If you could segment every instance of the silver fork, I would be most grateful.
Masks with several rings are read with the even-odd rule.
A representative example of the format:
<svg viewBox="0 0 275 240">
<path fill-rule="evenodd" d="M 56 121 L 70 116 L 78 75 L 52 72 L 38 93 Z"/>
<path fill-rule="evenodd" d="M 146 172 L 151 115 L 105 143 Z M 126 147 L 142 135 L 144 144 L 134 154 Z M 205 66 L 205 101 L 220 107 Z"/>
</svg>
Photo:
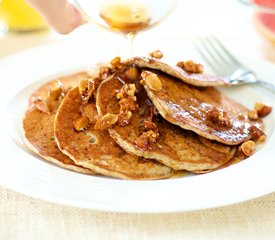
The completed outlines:
<svg viewBox="0 0 275 240">
<path fill-rule="evenodd" d="M 252 70 L 247 68 L 232 55 L 217 38 L 211 35 L 211 36 L 200 38 L 194 42 L 196 48 L 205 61 L 214 72 L 216 75 L 223 77 L 229 81 L 231 85 L 254 84 L 258 84 L 263 86 L 270 90 L 275 91 L 275 85 L 271 83 L 263 81 L 258 79 L 256 75 Z"/>
</svg>

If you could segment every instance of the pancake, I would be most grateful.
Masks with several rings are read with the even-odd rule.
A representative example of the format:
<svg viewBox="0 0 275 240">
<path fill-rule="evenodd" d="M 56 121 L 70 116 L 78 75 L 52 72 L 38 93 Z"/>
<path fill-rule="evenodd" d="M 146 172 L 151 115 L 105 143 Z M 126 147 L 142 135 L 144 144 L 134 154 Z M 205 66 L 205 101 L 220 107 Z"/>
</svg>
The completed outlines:
<svg viewBox="0 0 275 240">
<path fill-rule="evenodd" d="M 258 135 L 262 135 L 263 133 L 261 129 L 261 120 L 250 120 L 248 117 L 249 110 L 242 105 L 227 97 L 216 89 L 212 87 L 204 87 L 204 88 L 192 86 L 159 71 L 147 71 L 147 70 L 142 73 L 143 78 L 149 78 L 145 76 L 155 76 L 160 81 L 161 89 L 155 90 L 150 87 L 150 83 L 145 79 L 142 81 L 149 97 L 159 112 L 165 119 L 171 123 L 179 126 L 184 129 L 194 131 L 199 135 L 209 139 L 214 140 L 229 145 L 237 145 Z"/>
<path fill-rule="evenodd" d="M 123 126 L 116 124 L 108 129 L 111 136 L 125 151 L 140 156 L 154 159 L 176 170 L 187 170 L 192 172 L 215 169 L 229 161 L 233 156 L 235 152 L 235 147 L 228 147 L 216 142 L 215 143 L 216 148 L 220 147 L 221 150 L 217 150 L 202 143 L 199 136 L 193 132 L 185 130 L 168 122 L 161 117 L 154 117 L 151 124 L 152 128 L 156 125 L 156 133 L 159 137 L 156 142 L 140 147 L 136 140 L 145 132 L 150 132 L 145 126 L 145 122 L 149 115 L 153 106 L 148 98 L 144 89 L 139 83 L 139 78 L 135 83 L 137 91 L 137 103 L 139 107 L 137 111 L 133 111 L 129 123 Z M 120 109 L 119 100 L 115 93 L 119 93 L 125 84 L 122 83 L 128 80 L 123 78 L 123 73 L 122 75 L 114 76 L 102 82 L 98 89 L 96 102 L 98 111 L 100 115 L 104 115 L 108 113 L 115 114 L 120 114 Z M 150 125 L 150 121 L 146 124 Z M 209 145 L 213 144 L 210 141 Z"/>
<path fill-rule="evenodd" d="M 45 84 L 32 94 L 29 101 L 30 106 L 25 115 L 23 122 L 23 127 L 25 135 L 25 141 L 28 147 L 33 151 L 43 158 L 50 162 L 67 169 L 82 173 L 94 174 L 94 172 L 89 169 L 84 168 L 75 164 L 70 158 L 65 155 L 59 150 L 55 140 L 54 133 L 54 121 L 57 110 L 62 100 L 62 96 L 60 96 L 55 100 L 48 96 L 51 89 L 58 81 L 63 84 L 64 88 L 69 88 L 77 84 L 79 80 L 87 78 L 87 73 L 78 73 L 72 75 L 60 78 L 52 81 Z M 44 104 L 47 98 L 48 104 Z M 56 94 L 60 94 L 60 92 L 56 91 Z"/>
<path fill-rule="evenodd" d="M 94 120 L 90 118 L 90 125 L 83 131 L 75 131 L 75 123 L 76 119 L 82 118 L 82 108 L 88 109 L 96 111 L 95 103 L 90 101 L 85 105 L 84 105 L 78 88 L 76 87 L 69 92 L 63 100 L 55 119 L 55 134 L 58 145 L 62 152 L 69 156 L 77 164 L 90 169 L 98 173 L 109 176 L 125 179 L 160 179 L 170 177 L 173 173 L 172 169 L 156 161 L 147 159 L 126 153 L 123 149 L 119 147 L 115 141 L 110 137 L 108 131 L 104 130 L 94 130 Z M 95 116 L 96 114 L 91 113 L 89 114 Z"/>
<path fill-rule="evenodd" d="M 129 59 L 124 62 L 125 65 L 134 65 L 141 68 L 147 68 L 159 70 L 180 80 L 191 85 L 198 86 L 230 86 L 230 82 L 227 80 L 223 78 L 208 75 L 200 73 L 191 73 L 186 71 L 182 68 L 176 65 L 176 63 L 174 64 L 169 64 L 162 59 L 158 59 L 150 57 L 135 57 L 130 59 Z"/>
<path fill-rule="evenodd" d="M 248 158 L 248 156 L 244 155 L 238 148 L 235 153 L 233 158 L 229 161 L 217 168 L 216 170 L 220 170 L 236 164 Z M 212 171 L 214 171 L 210 169 L 206 169 L 202 171 L 196 171 L 193 173 L 199 173 L 199 174 L 203 173 L 207 173 Z"/>
</svg>

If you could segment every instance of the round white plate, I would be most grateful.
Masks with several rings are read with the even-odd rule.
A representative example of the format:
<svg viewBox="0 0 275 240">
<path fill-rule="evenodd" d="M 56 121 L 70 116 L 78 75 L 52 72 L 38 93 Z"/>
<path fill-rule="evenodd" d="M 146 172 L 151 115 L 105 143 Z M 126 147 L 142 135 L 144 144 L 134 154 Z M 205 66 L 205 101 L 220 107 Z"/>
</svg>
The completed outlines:
<svg viewBox="0 0 275 240">
<path fill-rule="evenodd" d="M 189 176 L 164 180 L 144 181 L 127 181 L 98 176 L 89 176 L 60 168 L 45 161 L 28 151 L 22 137 L 21 123 L 29 96 L 38 86 L 55 77 L 71 73 L 83 69 L 88 65 L 103 61 L 107 61 L 119 54 L 119 47 L 110 46 L 110 41 L 106 40 L 99 42 L 64 42 L 39 48 L 10 57 L 0 61 L 0 77 L 1 81 L 0 98 L 0 184 L 19 192 L 41 199 L 82 208 L 120 212 L 158 213 L 163 212 L 188 211 L 227 205 L 251 199 L 275 191 L 275 160 L 274 111 L 264 120 L 268 137 L 267 143 L 259 149 L 253 156 L 242 162 L 224 169 L 207 174 Z M 256 86 L 246 86 L 221 90 L 230 96 L 250 108 L 258 101 L 265 102 L 275 107 L 275 94 Z M 192 57 L 198 59 L 191 45 L 167 41 L 160 46 L 166 55 L 170 55 L 180 60 Z M 275 83 L 275 66 L 265 62 L 239 57 L 243 62 L 257 72 L 262 79 Z M 149 47 L 145 44 L 140 52 L 146 53 Z"/>
</svg>

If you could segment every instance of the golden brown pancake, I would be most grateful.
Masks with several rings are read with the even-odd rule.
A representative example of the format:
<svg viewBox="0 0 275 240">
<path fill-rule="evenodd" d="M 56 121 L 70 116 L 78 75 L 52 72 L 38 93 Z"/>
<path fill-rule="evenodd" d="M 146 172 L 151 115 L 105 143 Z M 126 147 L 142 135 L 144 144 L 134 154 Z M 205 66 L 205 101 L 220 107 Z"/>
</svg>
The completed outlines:
<svg viewBox="0 0 275 240">
<path fill-rule="evenodd" d="M 241 154 L 240 150 L 237 150 L 235 153 L 234 157 L 229 161 L 222 165 L 215 170 L 218 170 L 223 169 L 236 164 L 246 159 L 247 158 L 249 157 L 247 156 L 245 156 L 242 152 Z M 193 173 L 207 173 L 213 171 L 212 169 L 206 169 L 202 171 L 196 171 Z"/>
<path fill-rule="evenodd" d="M 30 98 L 30 104 L 29 108 L 26 113 L 23 122 L 23 128 L 25 133 L 25 137 L 26 143 L 30 149 L 39 155 L 43 158 L 61 167 L 83 173 L 93 174 L 94 172 L 89 169 L 76 165 L 70 158 L 65 155 L 59 150 L 55 140 L 54 133 L 54 121 L 57 110 L 62 100 L 61 96 L 56 100 L 49 101 L 50 112 L 46 113 L 34 106 L 35 101 L 39 98 L 44 101 L 48 96 L 50 90 L 54 83 L 58 80 L 63 84 L 66 89 L 77 84 L 79 80 L 87 78 L 87 73 L 79 73 L 64 77 L 63 77 L 45 84 L 32 94 Z"/>
<path fill-rule="evenodd" d="M 229 81 L 223 78 L 208 75 L 199 73 L 191 73 L 186 71 L 180 67 L 179 68 L 176 64 L 178 63 L 173 64 L 169 64 L 164 61 L 166 60 L 160 59 L 162 60 L 150 57 L 134 57 L 134 58 L 126 60 L 123 64 L 129 65 L 133 65 L 137 66 L 141 68 L 147 68 L 159 70 L 178 79 L 182 81 L 191 85 L 198 86 L 228 86 L 230 85 Z"/>
<path fill-rule="evenodd" d="M 123 149 L 119 147 L 115 141 L 110 137 L 108 131 L 104 130 L 94 130 L 94 124 L 91 123 L 85 131 L 75 131 L 74 126 L 75 120 L 81 118 L 81 108 L 83 104 L 78 88 L 73 88 L 66 96 L 63 101 L 56 116 L 55 125 L 55 134 L 58 144 L 58 145 L 62 152 L 69 156 L 77 164 L 90 169 L 98 173 L 109 176 L 125 179 L 160 179 L 170 177 L 173 173 L 172 169 L 156 161 L 147 159 L 126 153 Z M 92 102 L 87 106 L 96 111 L 95 104 Z"/>
<path fill-rule="evenodd" d="M 232 147 L 232 146 L 221 144 L 219 142 L 212 140 L 210 140 L 200 136 L 198 136 L 199 139 L 201 143 L 202 143 L 206 146 L 219 152 L 221 152 L 227 154 L 231 151 Z"/>
<path fill-rule="evenodd" d="M 254 130 L 261 131 L 261 120 L 253 121 L 248 118 L 248 109 L 242 105 L 227 97 L 216 89 L 212 87 L 198 87 L 192 86 L 159 71 L 150 70 L 145 73 L 150 74 L 152 72 L 157 75 L 162 85 L 161 90 L 156 91 L 151 89 L 146 81 L 144 81 L 144 86 L 149 97 L 159 112 L 165 119 L 173 124 L 177 125 L 184 129 L 191 130 L 204 137 L 213 140 L 229 145 L 237 145 L 251 138 Z"/>
<path fill-rule="evenodd" d="M 136 155 L 154 159 L 176 170 L 200 171 L 214 169 L 229 161 L 233 156 L 235 151 L 234 147 L 227 147 L 217 142 L 215 146 L 221 146 L 221 150 L 218 151 L 203 144 L 200 140 L 199 136 L 193 132 L 182 129 L 177 126 L 171 124 L 162 118 L 160 117 L 153 119 L 154 124 L 156 124 L 159 135 L 158 141 L 144 148 L 137 147 L 136 141 L 145 131 L 144 122 L 152 106 L 151 102 L 147 97 L 145 90 L 137 81 L 136 86 L 138 92 L 136 95 L 139 107 L 138 111 L 133 112 L 129 124 L 124 126 L 115 125 L 110 128 L 109 132 L 113 139 L 126 151 Z M 120 76 L 116 77 L 112 77 L 102 82 L 97 91 L 97 108 L 100 114 L 104 115 L 107 113 L 118 114 L 120 110 L 119 101 L 115 93 L 119 92 L 123 85 Z"/>
</svg>

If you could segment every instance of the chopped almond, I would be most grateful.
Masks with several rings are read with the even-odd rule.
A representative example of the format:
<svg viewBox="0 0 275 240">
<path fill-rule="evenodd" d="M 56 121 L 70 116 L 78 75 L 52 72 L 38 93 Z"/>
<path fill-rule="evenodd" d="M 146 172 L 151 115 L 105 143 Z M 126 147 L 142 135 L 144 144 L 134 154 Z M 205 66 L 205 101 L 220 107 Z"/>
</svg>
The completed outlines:
<svg viewBox="0 0 275 240">
<path fill-rule="evenodd" d="M 132 116 L 132 112 L 128 110 L 124 110 L 120 111 L 120 112 L 118 116 L 118 120 L 117 122 L 119 126 L 125 126 L 129 124 Z"/>
<path fill-rule="evenodd" d="M 243 143 L 242 142 L 241 148 L 242 152 L 247 156 L 249 157 L 249 156 L 253 155 L 253 154 L 255 150 L 255 142 L 251 140 L 249 140 L 247 141 Z"/>
<path fill-rule="evenodd" d="M 75 120 L 74 123 L 74 127 L 76 131 L 84 131 L 89 125 L 89 118 L 85 116 L 84 117 L 80 117 Z"/>
<path fill-rule="evenodd" d="M 98 76 L 101 81 L 102 81 L 108 78 L 108 75 L 109 77 L 112 73 L 112 71 L 110 67 L 106 66 L 102 66 L 101 68 L 100 66 L 99 72 L 99 76 Z"/>
<path fill-rule="evenodd" d="M 163 57 L 163 53 L 159 50 L 157 50 L 148 54 L 150 55 L 150 56 L 154 58 L 161 59 Z"/>
<path fill-rule="evenodd" d="M 135 84 L 124 84 L 123 86 L 117 94 L 118 95 L 116 95 L 118 99 L 128 98 L 128 97 L 130 98 L 134 98 L 135 102 L 136 100 L 135 94 L 136 90 Z"/>
<path fill-rule="evenodd" d="M 37 109 L 47 114 L 50 114 L 51 112 L 49 107 L 46 101 L 41 98 L 42 97 L 37 97 L 33 102 L 32 107 Z"/>
<path fill-rule="evenodd" d="M 254 109 L 248 112 L 248 118 L 251 120 L 258 120 L 259 118 L 257 110 Z"/>
<path fill-rule="evenodd" d="M 265 103 L 257 102 L 255 105 L 254 109 L 256 110 L 259 117 L 263 117 L 267 115 L 272 111 L 272 107 L 264 104 Z"/>
<path fill-rule="evenodd" d="M 87 92 L 88 88 L 88 80 L 86 79 L 84 80 L 79 81 L 78 88 L 80 96 L 81 95 L 83 95 Z"/>
<path fill-rule="evenodd" d="M 265 135 L 261 135 L 257 141 L 258 144 L 262 144 L 266 142 L 267 136 Z"/>
<path fill-rule="evenodd" d="M 56 100 L 61 96 L 62 92 L 62 83 L 60 81 L 56 81 L 52 84 L 51 89 L 49 93 L 50 97 L 54 100 Z"/>
<path fill-rule="evenodd" d="M 99 117 L 94 127 L 95 129 L 102 130 L 106 129 L 110 127 L 115 124 L 118 120 L 118 116 L 119 115 L 115 114 L 108 113 L 103 116 Z"/>
<path fill-rule="evenodd" d="M 262 136 L 266 134 L 262 131 L 264 130 L 261 130 L 259 126 L 253 125 L 249 127 L 249 131 L 251 136 L 253 140 L 258 141 L 261 137 Z"/>
<path fill-rule="evenodd" d="M 228 127 L 231 126 L 230 120 L 226 111 L 222 109 L 215 107 L 214 107 L 209 111 L 207 113 L 207 118 L 212 121 L 222 126 Z"/>
<path fill-rule="evenodd" d="M 119 100 L 120 109 L 118 117 L 118 125 L 123 126 L 124 126 L 128 125 L 132 116 L 132 111 L 136 111 L 138 109 L 138 105 L 136 102 L 136 95 L 135 97 L 136 88 L 135 84 L 124 84 L 123 86 L 117 94 L 116 97 L 121 100 Z"/>
<path fill-rule="evenodd" d="M 132 81 L 136 80 L 138 78 L 140 74 L 140 72 L 138 68 L 134 66 L 132 66 L 128 68 L 125 72 L 127 78 Z"/>
<path fill-rule="evenodd" d="M 146 85 L 152 90 L 155 91 L 160 91 L 162 88 L 162 84 L 160 80 L 157 75 L 158 74 L 153 73 L 149 71 L 143 71 L 141 75 L 143 80 L 142 79 L 141 84 Z"/>
<path fill-rule="evenodd" d="M 137 138 L 134 143 L 136 147 L 141 149 L 146 150 L 154 143 L 156 143 L 159 136 L 159 133 L 152 130 L 148 130 L 150 131 L 143 132 L 142 135 Z"/>
<path fill-rule="evenodd" d="M 119 68 L 121 65 L 121 58 L 120 57 L 116 57 L 112 60 L 111 61 L 110 63 L 112 68 Z"/>
<path fill-rule="evenodd" d="M 83 117 L 87 117 L 89 118 L 89 122 L 92 124 L 96 123 L 97 119 L 97 110 L 95 106 L 96 105 L 90 104 L 84 104 L 81 108 L 82 115 Z"/>
<path fill-rule="evenodd" d="M 79 89 L 79 93 L 81 96 L 84 103 L 88 103 L 90 99 L 95 91 L 95 86 L 94 81 L 93 79 L 89 79 L 87 80 L 83 80 L 79 82 L 78 89 Z"/>
<path fill-rule="evenodd" d="M 202 73 L 204 69 L 202 64 L 196 63 L 191 60 L 187 61 L 181 61 L 177 63 L 177 66 L 188 72 L 193 73 Z"/>
</svg>

